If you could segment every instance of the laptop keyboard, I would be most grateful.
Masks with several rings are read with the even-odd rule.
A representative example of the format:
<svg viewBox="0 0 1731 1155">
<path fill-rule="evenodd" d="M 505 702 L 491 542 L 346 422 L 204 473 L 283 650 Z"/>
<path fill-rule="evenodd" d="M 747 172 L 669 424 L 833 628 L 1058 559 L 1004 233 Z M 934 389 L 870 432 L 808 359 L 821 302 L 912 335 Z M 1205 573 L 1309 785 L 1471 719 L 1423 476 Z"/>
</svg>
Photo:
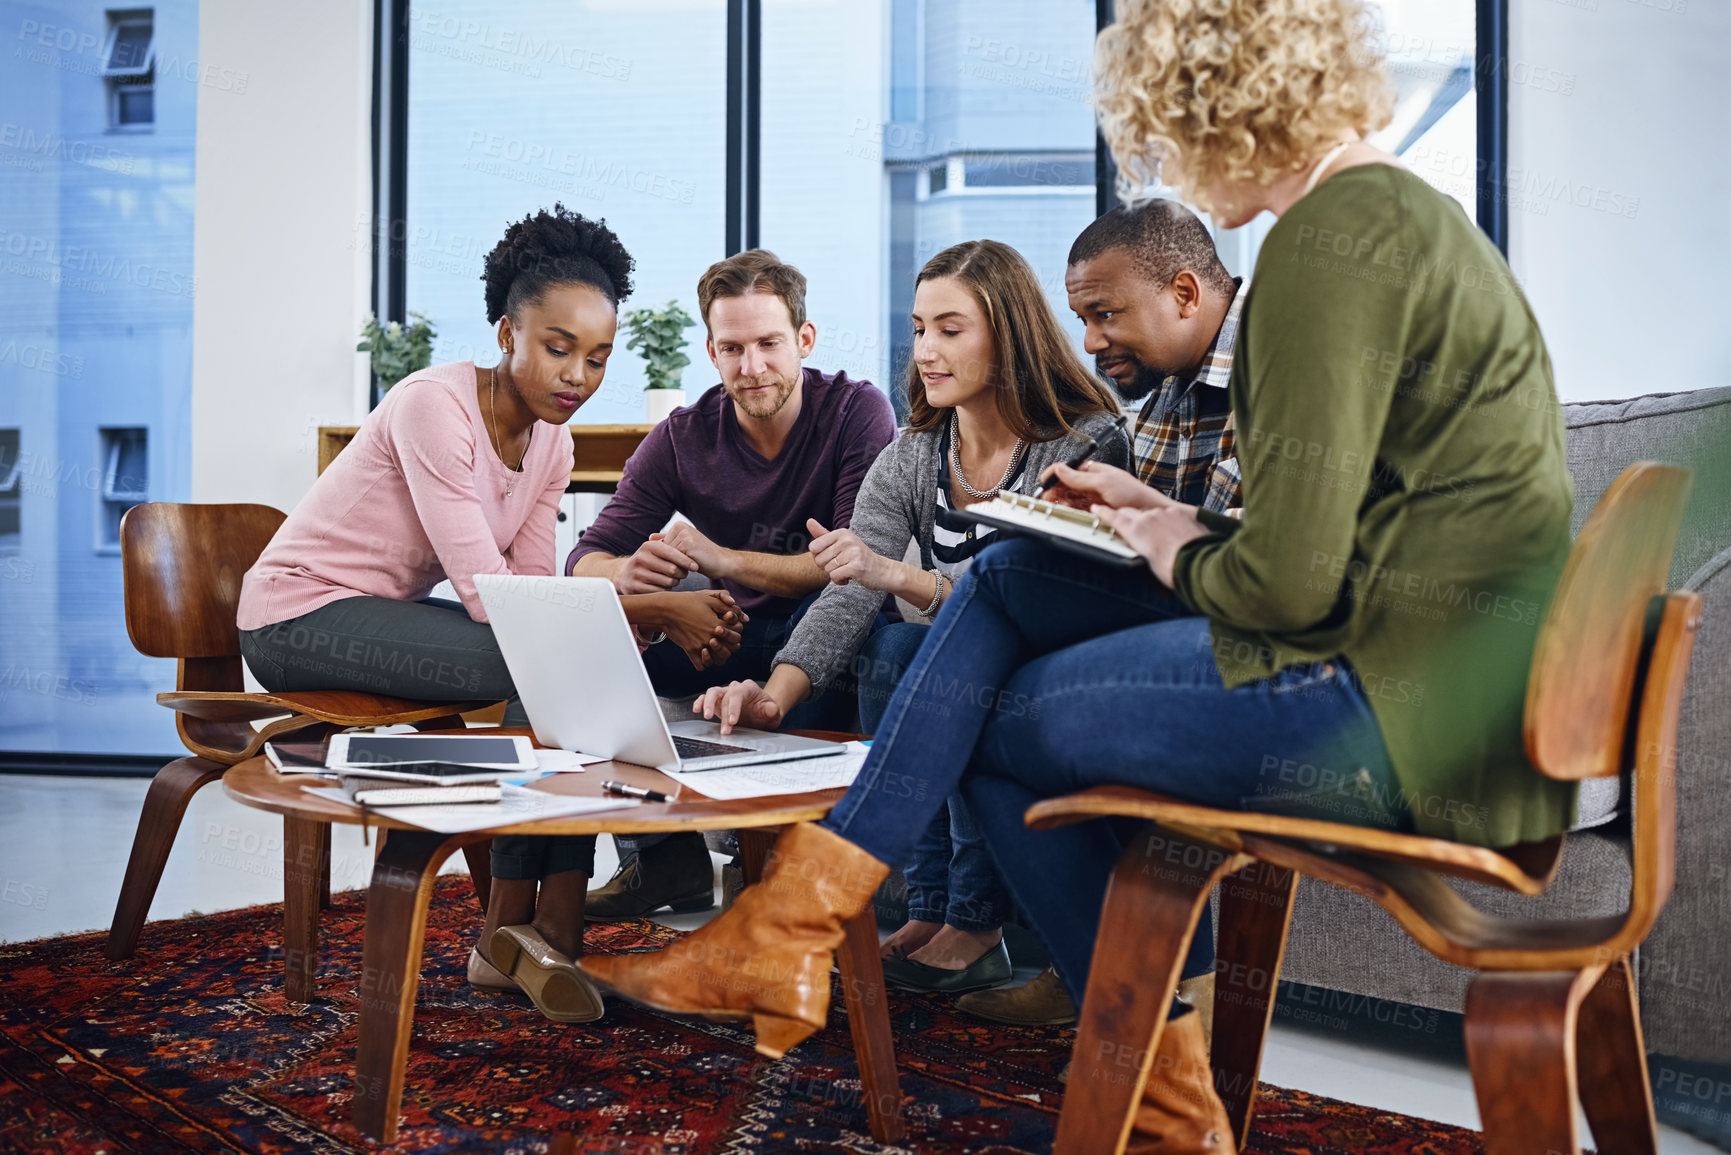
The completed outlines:
<svg viewBox="0 0 1731 1155">
<path fill-rule="evenodd" d="M 723 755 L 743 754 L 754 752 L 749 748 L 674 735 L 673 737 L 676 753 L 682 760 Z"/>
</svg>

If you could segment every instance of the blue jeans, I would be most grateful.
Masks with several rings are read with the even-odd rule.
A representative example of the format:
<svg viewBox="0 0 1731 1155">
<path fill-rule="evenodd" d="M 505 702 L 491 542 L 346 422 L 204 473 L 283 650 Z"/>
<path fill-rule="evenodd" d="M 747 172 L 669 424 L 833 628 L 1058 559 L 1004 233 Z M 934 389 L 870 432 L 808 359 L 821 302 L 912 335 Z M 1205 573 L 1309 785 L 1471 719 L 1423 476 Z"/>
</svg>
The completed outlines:
<svg viewBox="0 0 1731 1155">
<path fill-rule="evenodd" d="M 984 932 L 1000 928 L 1008 915 L 1009 895 L 985 844 L 984 837 L 959 794 L 952 794 L 927 826 L 910 858 L 902 863 L 907 883 L 908 919 L 944 923 L 963 931 Z M 889 624 L 871 634 L 859 653 L 859 708 L 862 731 L 875 733 L 897 685 L 931 627 L 906 622 Z"/>
<path fill-rule="evenodd" d="M 885 863 L 905 860 L 938 808 L 960 786 L 1013 893 L 1074 998 L 1081 1003 L 1109 876 L 1137 823 L 1102 819 L 1042 832 L 1026 828 L 1022 815 L 1035 801 L 1105 784 L 1133 785 L 1210 805 L 1410 828 L 1384 741 L 1351 668 L 1342 659 L 1289 667 L 1268 678 L 1228 690 L 1219 677 L 1206 620 L 1194 615 L 1144 570 L 1107 566 L 1024 539 L 994 544 L 979 555 L 945 604 L 889 705 L 861 774 L 823 824 Z M 1212 931 L 1205 918 L 1196 933 L 1182 974 L 1190 978 L 1212 970 Z"/>
<path fill-rule="evenodd" d="M 693 667 L 687 655 L 671 642 L 663 642 L 644 651 L 643 660 L 657 695 L 685 699 L 687 705 L 708 688 L 748 679 L 764 684 L 772 671 L 774 658 L 825 587 L 820 587 L 803 598 L 790 617 L 779 617 L 756 611 L 743 627 L 740 648 L 723 664 L 701 671 Z M 793 707 L 782 722 L 781 730 L 807 729 L 853 731 L 855 714 L 851 695 L 831 686 L 822 695 Z M 701 838 L 701 834 L 672 832 L 614 836 L 621 860 L 674 837 Z"/>
</svg>

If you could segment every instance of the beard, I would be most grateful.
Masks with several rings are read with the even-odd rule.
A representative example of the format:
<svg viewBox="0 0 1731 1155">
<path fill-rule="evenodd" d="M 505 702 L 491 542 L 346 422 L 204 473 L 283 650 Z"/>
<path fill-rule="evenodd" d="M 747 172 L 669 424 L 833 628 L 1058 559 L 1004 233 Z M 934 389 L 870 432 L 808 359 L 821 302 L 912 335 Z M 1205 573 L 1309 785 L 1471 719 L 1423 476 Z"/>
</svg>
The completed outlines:
<svg viewBox="0 0 1731 1155">
<path fill-rule="evenodd" d="M 727 388 L 728 394 L 747 415 L 756 419 L 766 419 L 774 417 L 787 403 L 797 383 L 796 379 L 782 377 L 776 374 L 765 373 L 756 377 L 742 378 Z M 771 386 L 775 388 L 774 394 L 766 397 L 745 391 L 759 386 Z"/>
<path fill-rule="evenodd" d="M 1147 366 L 1138 361 L 1131 360 L 1136 370 L 1135 375 L 1129 383 L 1123 383 L 1114 378 L 1106 377 L 1121 400 L 1127 404 L 1132 404 L 1140 402 L 1161 386 L 1168 375 L 1164 371 Z"/>
</svg>

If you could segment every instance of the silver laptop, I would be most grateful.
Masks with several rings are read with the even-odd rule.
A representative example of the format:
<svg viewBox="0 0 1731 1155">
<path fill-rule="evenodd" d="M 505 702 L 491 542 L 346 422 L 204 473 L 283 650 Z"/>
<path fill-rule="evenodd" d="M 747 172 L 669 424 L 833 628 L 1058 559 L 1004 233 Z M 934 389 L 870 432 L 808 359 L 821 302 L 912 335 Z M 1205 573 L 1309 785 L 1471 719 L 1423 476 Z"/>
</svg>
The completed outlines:
<svg viewBox="0 0 1731 1155">
<path fill-rule="evenodd" d="M 738 728 L 723 736 L 718 722 L 700 720 L 666 723 L 614 588 L 606 578 L 477 574 L 475 583 L 537 740 L 544 746 L 577 751 L 667 770 L 690 771 L 835 754 L 844 749 L 840 743 Z"/>
</svg>

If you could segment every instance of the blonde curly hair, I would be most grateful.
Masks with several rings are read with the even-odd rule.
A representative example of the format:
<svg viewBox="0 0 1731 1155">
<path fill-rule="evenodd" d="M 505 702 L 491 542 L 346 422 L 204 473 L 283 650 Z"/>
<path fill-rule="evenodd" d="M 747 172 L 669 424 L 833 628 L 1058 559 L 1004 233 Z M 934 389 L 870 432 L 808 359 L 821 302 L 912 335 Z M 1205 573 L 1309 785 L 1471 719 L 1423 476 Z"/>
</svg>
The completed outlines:
<svg viewBox="0 0 1731 1155">
<path fill-rule="evenodd" d="M 1364 135 L 1388 124 L 1393 105 L 1378 46 L 1379 23 L 1363 0 L 1124 0 L 1116 22 L 1101 32 L 1096 45 L 1094 97 L 1103 136 L 1120 168 L 1121 190 L 1127 193 L 1160 180 L 1176 184 L 1186 200 L 1209 209 L 1206 187 L 1224 179 L 1266 185 L 1306 165 L 1349 130 Z"/>
</svg>

